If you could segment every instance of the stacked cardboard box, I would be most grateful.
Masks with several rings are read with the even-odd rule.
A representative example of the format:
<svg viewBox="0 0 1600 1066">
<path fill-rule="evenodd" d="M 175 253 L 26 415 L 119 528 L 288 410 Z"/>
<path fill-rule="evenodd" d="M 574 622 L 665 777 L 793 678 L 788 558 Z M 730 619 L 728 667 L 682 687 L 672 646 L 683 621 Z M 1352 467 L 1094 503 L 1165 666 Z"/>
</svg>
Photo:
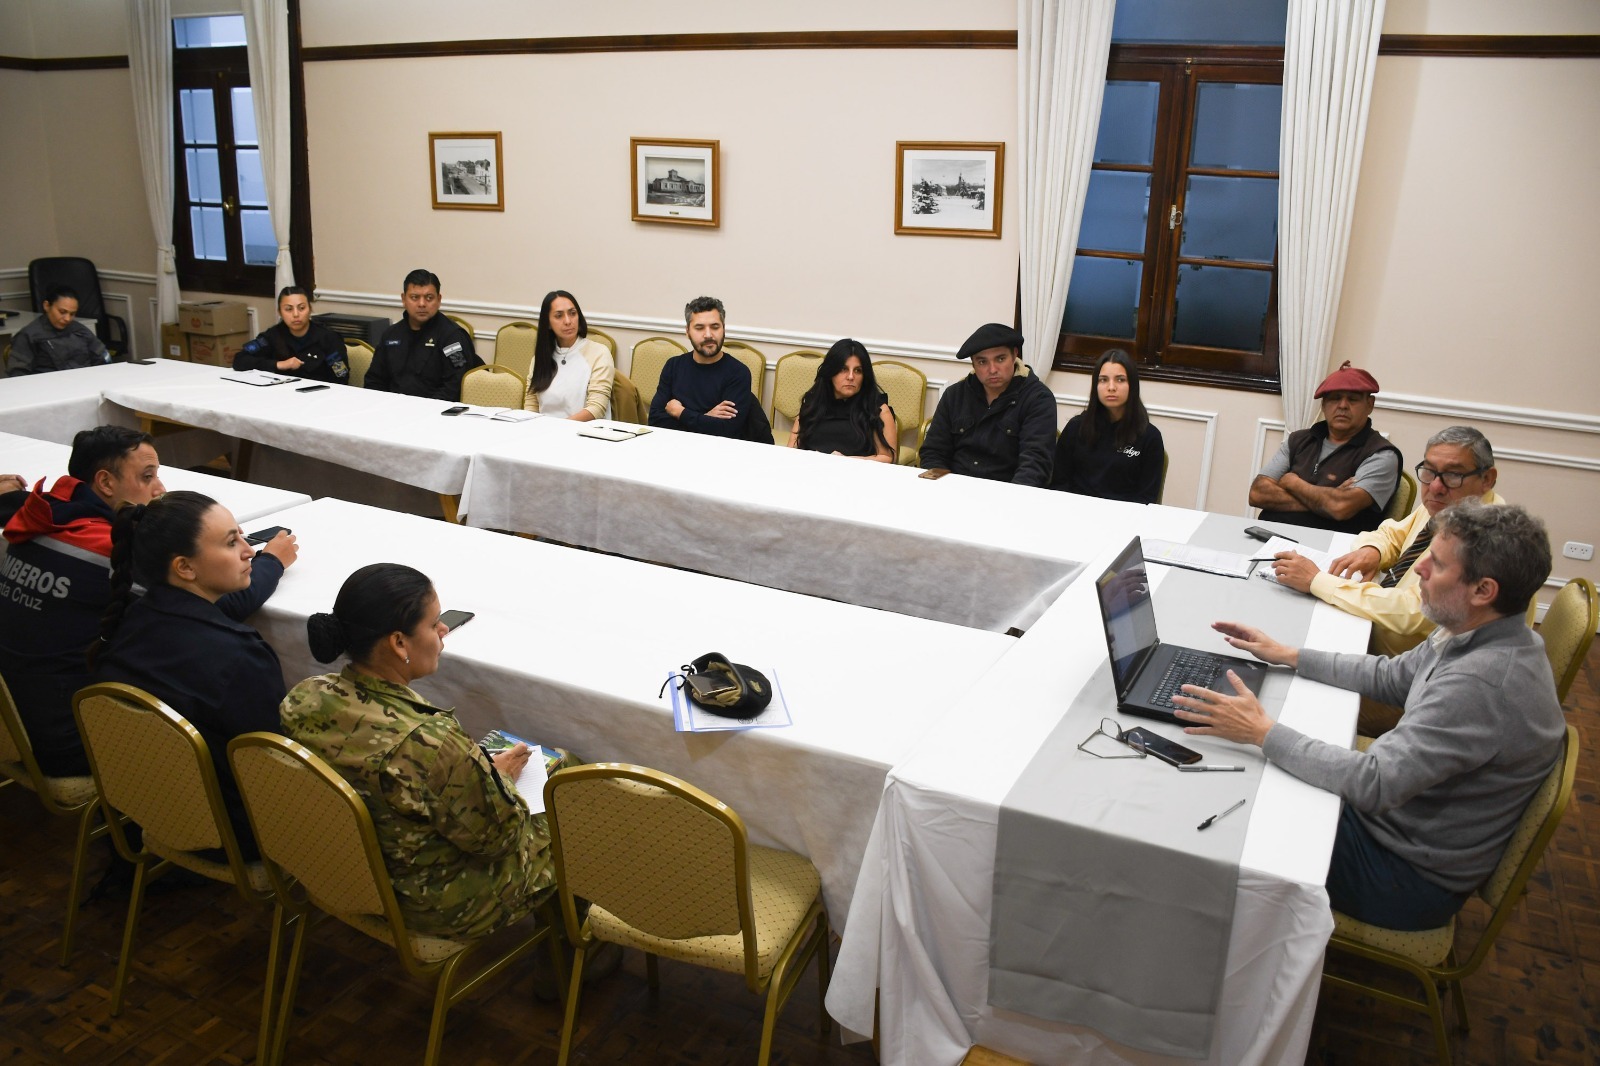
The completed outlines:
<svg viewBox="0 0 1600 1066">
<path fill-rule="evenodd" d="M 231 366 L 239 349 L 250 340 L 246 305 L 241 302 L 225 301 L 180 303 L 177 328 L 183 335 L 187 358 L 191 361 L 220 366 Z"/>
</svg>

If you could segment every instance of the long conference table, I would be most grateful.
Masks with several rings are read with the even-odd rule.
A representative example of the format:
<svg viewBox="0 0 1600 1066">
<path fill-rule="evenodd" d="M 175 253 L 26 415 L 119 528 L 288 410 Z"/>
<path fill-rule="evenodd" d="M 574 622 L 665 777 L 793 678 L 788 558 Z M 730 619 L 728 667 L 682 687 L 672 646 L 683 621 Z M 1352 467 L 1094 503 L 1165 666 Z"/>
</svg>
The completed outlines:
<svg viewBox="0 0 1600 1066">
<path fill-rule="evenodd" d="M 996 806 L 1071 697 L 1106 659 L 1085 567 L 1093 574 L 1133 534 L 1184 542 L 1207 516 L 1183 509 L 1126 505 L 952 477 L 931 483 L 908 470 L 663 432 L 620 443 L 586 440 L 559 419 L 512 424 L 437 418 L 442 403 L 338 388 L 308 395 L 221 382 L 214 367 L 180 382 L 112 382 L 101 398 L 131 410 L 320 454 L 348 467 L 436 492 L 463 492 L 466 519 L 742 580 L 671 570 L 323 499 L 260 519 L 296 529 L 303 554 L 257 622 L 283 657 L 289 682 L 318 669 L 305 649 L 304 617 L 329 605 L 344 574 L 378 557 L 411 562 L 435 578 L 446 605 L 480 613 L 456 635 L 427 694 L 458 707 L 470 729 L 498 726 L 572 747 L 585 757 L 640 760 L 694 780 L 747 814 L 755 838 L 807 854 L 822 869 L 829 910 L 846 934 L 828 1006 L 847 1029 L 870 1032 L 874 993 L 881 995 L 885 1062 L 956 1063 L 974 1042 L 1041 1062 L 1167 1062 L 1082 1030 L 994 1010 L 986 1004 L 987 908 Z M 1329 921 L 1322 884 L 1338 801 L 1268 768 L 1249 820 L 1213 1062 L 1270 1062 L 1303 1057 Z M 785 730 L 679 735 L 655 689 L 677 662 L 713 649 L 777 674 L 796 713 Z M 1284 712 L 1313 734 L 1348 743 L 1355 701 L 1297 681 Z M 1337 650 L 1364 648 L 1366 625 L 1305 598 L 1312 644 Z M 1167 638 L 1224 650 L 1196 625 L 1211 619 L 1202 599 Z M 1028 630 L 1018 641 L 997 634 L 1008 625 Z"/>
</svg>

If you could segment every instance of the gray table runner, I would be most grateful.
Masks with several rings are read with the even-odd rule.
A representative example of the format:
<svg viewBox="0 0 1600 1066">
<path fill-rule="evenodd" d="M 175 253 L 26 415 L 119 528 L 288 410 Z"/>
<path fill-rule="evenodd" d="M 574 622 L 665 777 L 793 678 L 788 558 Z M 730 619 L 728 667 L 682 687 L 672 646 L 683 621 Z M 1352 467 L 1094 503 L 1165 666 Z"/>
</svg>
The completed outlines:
<svg viewBox="0 0 1600 1066">
<path fill-rule="evenodd" d="M 992 910 L 989 1001 L 992 1007 L 1089 1027 L 1129 1047 L 1172 1056 L 1206 1058 L 1210 1051 L 1233 921 L 1239 859 L 1264 761 L 1257 749 L 1183 734 L 1180 728 L 1118 715 L 1108 661 L 1090 678 L 1006 797 L 999 810 Z M 1255 577 L 1242 581 L 1173 568 L 1153 594 L 1162 641 L 1210 648 L 1209 624 L 1223 618 L 1258 626 L 1287 643 L 1304 644 L 1314 601 Z M 1105 716 L 1128 728 L 1138 724 L 1202 752 L 1207 762 L 1247 766 L 1245 773 L 1183 774 L 1159 760 L 1103 760 L 1075 750 Z M 1213 514 L 1204 520 L 1188 543 L 1248 554 L 1257 544 L 1242 535 L 1246 520 Z M 1290 673 L 1274 669 L 1262 690 L 1262 705 L 1276 718 L 1288 689 Z M 1196 825 L 1244 797 L 1246 807 L 1201 833 Z M 1329 534 L 1306 530 L 1298 538 L 1322 548 Z M 1098 625 L 1078 635 L 1104 646 Z"/>
</svg>

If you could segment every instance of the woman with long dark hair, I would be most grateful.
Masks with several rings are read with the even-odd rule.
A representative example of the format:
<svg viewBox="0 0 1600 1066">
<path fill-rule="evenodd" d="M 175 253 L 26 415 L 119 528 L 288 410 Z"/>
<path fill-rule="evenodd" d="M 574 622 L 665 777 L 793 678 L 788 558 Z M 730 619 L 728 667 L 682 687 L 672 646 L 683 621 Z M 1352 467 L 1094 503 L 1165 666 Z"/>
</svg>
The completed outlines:
<svg viewBox="0 0 1600 1066">
<path fill-rule="evenodd" d="M 802 398 L 787 446 L 891 463 L 897 459 L 898 433 L 894 413 L 877 383 L 868 351 L 859 341 L 847 338 L 837 341 L 825 355 L 817 370 L 814 384 Z"/>
<path fill-rule="evenodd" d="M 477 938 L 522 918 L 552 889 L 554 878 L 544 815 L 531 813 L 513 783 L 532 753 L 521 743 L 490 758 L 464 731 L 451 710 L 434 706 L 410 686 L 436 671 L 447 631 L 433 585 L 425 575 L 408 566 L 382 562 L 358 569 L 343 583 L 330 613 L 313 614 L 306 623 L 311 651 L 321 663 L 348 657 L 342 672 L 308 678 L 293 688 L 281 706 L 281 730 L 329 762 L 362 796 L 371 813 L 400 905 L 413 932 L 456 938 Z"/>
<path fill-rule="evenodd" d="M 1058 440 L 1050 488 L 1108 499 L 1145 503 L 1156 503 L 1161 492 L 1164 463 L 1164 447 L 1160 431 L 1151 423 L 1141 399 L 1137 371 L 1126 352 L 1115 349 L 1105 352 L 1096 364 L 1086 412 L 1071 419 Z"/>
<path fill-rule="evenodd" d="M 256 630 L 244 622 L 272 595 L 284 570 L 297 556 L 295 537 L 283 532 L 258 553 L 247 541 L 230 511 L 205 494 L 174 490 L 145 505 L 126 505 L 118 511 L 112 528 L 111 598 L 102 622 L 100 642 L 89 649 L 94 680 L 133 684 L 165 702 L 192 724 L 205 739 L 216 767 L 222 796 L 243 852 L 253 860 L 256 849 L 226 755 L 227 741 L 240 734 L 258 730 L 278 731 L 278 705 L 286 691 L 278 656 Z M 134 583 L 144 586 L 144 595 L 134 597 Z"/>
<path fill-rule="evenodd" d="M 530 411 L 582 422 L 608 416 L 615 369 L 613 357 L 605 345 L 589 340 L 587 322 L 574 296 L 564 290 L 555 290 L 545 296 L 541 305 L 524 408 Z"/>
</svg>

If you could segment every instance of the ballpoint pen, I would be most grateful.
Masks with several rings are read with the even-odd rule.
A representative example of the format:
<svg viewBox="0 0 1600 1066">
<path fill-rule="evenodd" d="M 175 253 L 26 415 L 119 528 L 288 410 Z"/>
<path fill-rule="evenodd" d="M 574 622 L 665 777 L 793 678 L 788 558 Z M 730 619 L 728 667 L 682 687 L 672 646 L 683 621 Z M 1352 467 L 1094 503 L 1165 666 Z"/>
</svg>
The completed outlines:
<svg viewBox="0 0 1600 1066">
<path fill-rule="evenodd" d="M 1204 830 L 1220 819 L 1244 806 L 1246 801 L 1242 799 L 1237 802 L 1222 812 L 1206 819 L 1196 828 L 1199 830 Z"/>
<path fill-rule="evenodd" d="M 1245 766 L 1235 765 L 1210 765 L 1198 764 L 1181 765 L 1176 768 L 1181 772 L 1241 772 L 1245 770 Z"/>
</svg>

